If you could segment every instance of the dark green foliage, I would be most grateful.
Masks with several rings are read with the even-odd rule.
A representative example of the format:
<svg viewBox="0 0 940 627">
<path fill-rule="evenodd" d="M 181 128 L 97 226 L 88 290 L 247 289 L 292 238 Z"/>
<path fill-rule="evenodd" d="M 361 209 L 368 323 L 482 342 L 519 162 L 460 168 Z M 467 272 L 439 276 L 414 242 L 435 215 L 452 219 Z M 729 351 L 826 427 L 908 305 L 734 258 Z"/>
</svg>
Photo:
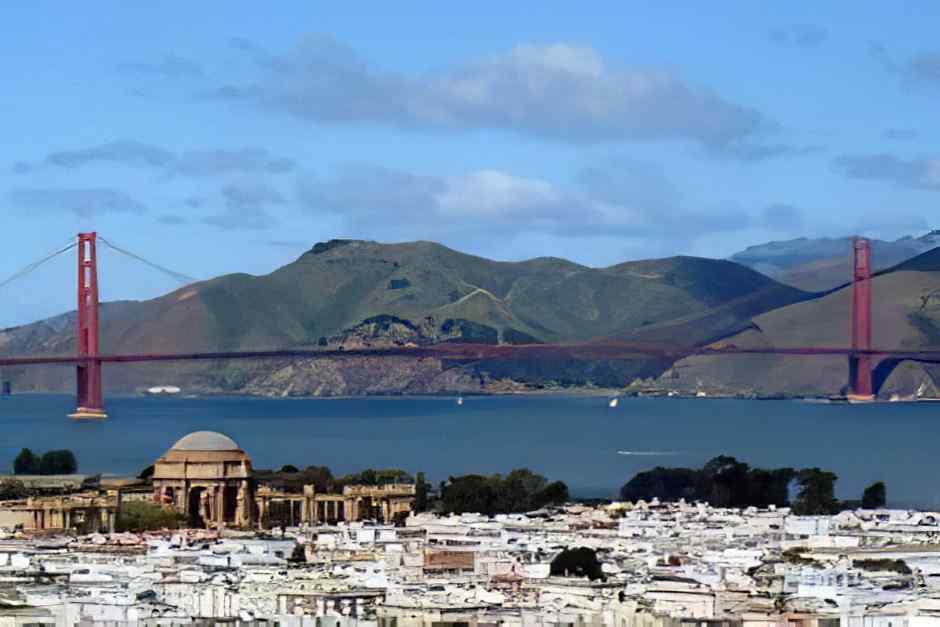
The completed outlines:
<svg viewBox="0 0 940 627">
<path fill-rule="evenodd" d="M 480 475 L 467 475 L 459 477 L 451 477 L 448 483 L 441 490 L 441 506 L 444 513 L 453 513 L 476 512 L 488 515 L 497 514 L 497 492 L 496 485 L 498 481 L 493 478 Z"/>
<path fill-rule="evenodd" d="M 551 482 L 537 494 L 535 500 L 535 504 L 539 507 L 543 507 L 547 505 L 558 505 L 566 503 L 570 500 L 569 490 L 566 484 L 560 481 Z"/>
<path fill-rule="evenodd" d="M 595 551 L 588 548 L 582 547 L 574 549 L 566 549 L 553 559 L 550 566 L 550 575 L 561 577 L 587 577 L 592 581 L 605 579 Z"/>
<path fill-rule="evenodd" d="M 47 475 L 72 474 L 77 471 L 78 465 L 74 454 L 68 450 L 57 450 L 49 451 L 41 456 L 36 455 L 29 449 L 23 448 L 14 461 L 14 474 L 21 474 L 25 475 L 34 474 Z"/>
<path fill-rule="evenodd" d="M 837 476 L 833 473 L 815 468 L 801 470 L 796 477 L 798 489 L 797 497 L 793 507 L 793 512 L 798 515 L 828 515 L 838 513 L 841 508 L 834 495 L 834 487 Z"/>
<path fill-rule="evenodd" d="M 77 461 L 73 453 L 69 450 L 53 450 L 43 454 L 40 463 L 40 474 L 47 475 L 73 474 L 77 471 L 78 467 Z"/>
<path fill-rule="evenodd" d="M 689 501 L 703 501 L 717 507 L 765 507 L 772 505 L 787 506 L 789 486 L 797 473 L 792 469 L 784 468 L 769 470 L 754 468 L 729 456 L 720 456 L 708 461 L 702 469 L 674 468 L 658 467 L 652 470 L 639 473 L 621 488 L 621 499 L 631 501 L 657 499 L 664 501 L 675 501 L 682 499 Z"/>
<path fill-rule="evenodd" d="M 288 559 L 289 562 L 296 563 L 306 563 L 306 553 L 305 546 L 301 544 L 296 544 L 293 550 L 291 555 Z"/>
<path fill-rule="evenodd" d="M 803 547 L 795 547 L 784 551 L 781 555 L 782 560 L 789 564 L 797 566 L 806 566 L 819 569 L 825 568 L 823 564 L 815 559 L 805 557 L 801 554 L 809 549 Z"/>
<path fill-rule="evenodd" d="M 155 465 L 149 465 L 140 472 L 137 479 L 146 480 L 150 480 L 154 473 L 155 469 Z"/>
<path fill-rule="evenodd" d="M 368 469 L 355 473 L 341 477 L 338 482 L 343 485 L 375 485 L 398 484 L 411 484 L 415 482 L 411 475 L 405 471 L 400 469 Z"/>
<path fill-rule="evenodd" d="M 910 568 L 903 560 L 897 559 L 880 558 L 882 559 L 871 559 L 853 560 L 853 567 L 870 572 L 894 572 L 903 575 L 909 575 L 913 573 Z"/>
<path fill-rule="evenodd" d="M 414 510 L 418 513 L 426 511 L 428 507 L 428 499 L 429 485 L 426 480 L 424 472 L 417 472 L 415 480 L 415 495 Z"/>
<path fill-rule="evenodd" d="M 296 466 L 289 464 L 283 466 L 279 471 L 281 473 L 296 473 L 300 471 Z"/>
<path fill-rule="evenodd" d="M 387 314 L 381 314 L 364 320 L 357 326 L 370 325 L 376 325 L 377 330 L 382 331 L 388 331 L 393 324 L 400 325 L 412 330 L 418 329 L 410 320 Z"/>
<path fill-rule="evenodd" d="M 328 467 L 322 466 L 309 466 L 303 470 L 296 472 L 288 472 L 267 470 L 255 470 L 255 477 L 258 482 L 278 490 L 293 493 L 302 493 L 304 485 L 313 485 L 316 492 L 321 493 L 334 492 L 337 488 L 338 482 Z"/>
<path fill-rule="evenodd" d="M 328 240 L 330 241 L 316 243 L 309 252 L 315 255 L 321 254 L 333 249 L 352 243 L 354 240 L 334 239 Z"/>
<path fill-rule="evenodd" d="M 884 482 L 879 481 L 867 487 L 864 491 L 862 498 L 862 508 L 867 509 L 875 509 L 884 508 L 886 504 L 886 487 Z"/>
<path fill-rule="evenodd" d="M 23 448 L 14 461 L 14 474 L 25 474 L 23 475 L 39 474 L 40 468 L 40 458 L 34 454 L 27 448 Z"/>
<path fill-rule="evenodd" d="M 539 339 L 529 334 L 511 327 L 510 327 L 503 330 L 503 341 L 508 344 L 538 344 L 542 343 Z"/>
<path fill-rule="evenodd" d="M 475 512 L 487 515 L 506 513 L 518 513 L 536 510 L 549 504 L 556 504 L 565 502 L 569 496 L 567 486 L 561 482 L 548 483 L 546 478 L 527 469 L 515 469 L 504 478 L 499 475 L 490 476 L 472 475 L 453 477 L 441 488 L 441 508 L 444 513 L 454 513 Z"/>
<path fill-rule="evenodd" d="M 10 479 L 0 481 L 0 501 L 7 500 L 12 500 L 23 499 L 29 496 L 29 491 L 21 481 Z"/>
<path fill-rule="evenodd" d="M 462 342 L 480 344 L 498 344 L 498 333 L 496 329 L 490 326 L 463 319 L 446 319 L 441 326 L 441 331 L 445 334 L 455 334 L 459 336 L 447 341 L 456 342 Z"/>
<path fill-rule="evenodd" d="M 122 504 L 116 523 L 116 530 L 135 532 L 178 528 L 185 518 L 174 510 L 148 501 L 129 501 Z"/>
</svg>

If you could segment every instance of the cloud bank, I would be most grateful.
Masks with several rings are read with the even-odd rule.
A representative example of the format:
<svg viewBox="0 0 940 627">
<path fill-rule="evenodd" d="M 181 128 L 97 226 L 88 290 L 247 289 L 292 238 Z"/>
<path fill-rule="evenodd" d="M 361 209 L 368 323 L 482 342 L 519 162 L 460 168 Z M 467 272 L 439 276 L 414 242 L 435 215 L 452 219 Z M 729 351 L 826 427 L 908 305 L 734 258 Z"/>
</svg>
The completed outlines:
<svg viewBox="0 0 940 627">
<path fill-rule="evenodd" d="M 204 93 L 204 97 L 247 104 L 317 122 L 334 124 L 377 123 L 401 128 L 460 130 L 494 129 L 567 142 L 647 141 L 684 140 L 704 147 L 707 152 L 741 159 L 768 158 L 787 151 L 778 146 L 762 147 L 768 136 L 777 131 L 779 126 L 755 109 L 732 101 L 707 88 L 688 82 L 673 71 L 629 67 L 609 62 L 591 47 L 571 44 L 521 45 L 510 50 L 429 75 L 417 76 L 379 70 L 347 46 L 325 36 L 310 36 L 284 55 L 274 55 L 247 41 L 235 40 L 235 47 L 250 58 L 257 72 L 252 80 L 228 82 Z"/>
</svg>

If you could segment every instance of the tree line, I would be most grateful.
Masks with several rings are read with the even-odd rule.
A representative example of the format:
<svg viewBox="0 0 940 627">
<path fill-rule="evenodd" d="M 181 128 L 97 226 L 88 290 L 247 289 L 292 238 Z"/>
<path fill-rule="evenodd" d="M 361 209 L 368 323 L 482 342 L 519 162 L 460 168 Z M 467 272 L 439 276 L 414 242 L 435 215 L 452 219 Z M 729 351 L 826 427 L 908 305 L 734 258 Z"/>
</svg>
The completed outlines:
<svg viewBox="0 0 940 627">
<path fill-rule="evenodd" d="M 259 470 L 255 472 L 256 480 L 275 489 L 297 493 L 301 492 L 304 485 L 314 485 L 316 492 L 327 493 L 341 492 L 344 485 L 359 485 L 414 484 L 416 493 L 414 508 L 416 512 L 432 511 L 444 514 L 473 512 L 488 515 L 532 511 L 548 505 L 565 503 L 569 498 L 567 485 L 559 481 L 551 482 L 543 476 L 528 469 L 516 469 L 504 476 L 498 474 L 489 476 L 474 474 L 459 476 L 452 476 L 434 491 L 422 472 L 412 475 L 401 469 L 369 469 L 337 477 L 326 466 L 310 466 L 300 469 L 292 465 L 285 465 L 279 470 Z"/>
<path fill-rule="evenodd" d="M 632 501 L 657 499 L 672 502 L 680 500 L 706 502 L 715 507 L 742 508 L 751 506 L 765 508 L 771 505 L 790 508 L 797 515 L 824 515 L 837 513 L 843 509 L 860 506 L 867 509 L 884 508 L 886 501 L 886 488 L 884 482 L 877 482 L 866 489 L 860 501 L 841 502 L 835 496 L 836 474 L 816 467 L 798 470 L 793 468 L 764 469 L 753 467 L 730 456 L 722 455 L 709 460 L 701 469 L 658 467 L 637 474 L 620 489 L 621 500 Z M 796 494 L 791 503 L 791 492 Z"/>
<path fill-rule="evenodd" d="M 41 455 L 37 455 L 27 448 L 23 448 L 14 461 L 14 475 L 57 475 L 74 474 L 78 469 L 77 459 L 71 450 L 51 450 Z"/>
</svg>

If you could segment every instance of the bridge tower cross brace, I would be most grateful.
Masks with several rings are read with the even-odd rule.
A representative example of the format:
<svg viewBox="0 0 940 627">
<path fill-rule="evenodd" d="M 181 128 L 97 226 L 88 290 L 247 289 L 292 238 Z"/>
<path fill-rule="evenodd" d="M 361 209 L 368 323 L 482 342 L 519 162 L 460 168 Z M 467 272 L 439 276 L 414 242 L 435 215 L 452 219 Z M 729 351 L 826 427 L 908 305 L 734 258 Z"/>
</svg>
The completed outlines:
<svg viewBox="0 0 940 627">
<path fill-rule="evenodd" d="M 99 325 L 99 301 L 96 247 L 97 237 L 95 232 L 78 234 L 78 272 L 77 343 L 79 357 L 97 357 L 99 353 L 100 330 Z M 77 366 L 77 407 L 71 418 L 105 418 L 102 388 L 102 361 L 92 360 L 81 363 Z"/>
<path fill-rule="evenodd" d="M 871 252 L 869 240 L 858 237 L 853 242 L 853 271 L 851 333 L 853 351 L 869 351 L 872 347 L 872 325 L 871 314 L 872 298 L 871 275 Z M 872 367 L 872 359 L 870 355 L 853 352 L 849 359 L 849 395 L 856 398 L 873 398 Z"/>
</svg>

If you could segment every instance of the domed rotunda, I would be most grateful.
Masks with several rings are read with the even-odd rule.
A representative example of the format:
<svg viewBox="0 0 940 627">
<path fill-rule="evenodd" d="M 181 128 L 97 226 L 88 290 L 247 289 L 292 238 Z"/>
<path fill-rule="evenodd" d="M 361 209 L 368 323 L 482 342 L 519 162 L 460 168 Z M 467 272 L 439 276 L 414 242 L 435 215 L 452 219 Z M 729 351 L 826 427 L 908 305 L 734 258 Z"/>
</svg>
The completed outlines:
<svg viewBox="0 0 940 627">
<path fill-rule="evenodd" d="M 226 525 L 243 527 L 251 525 L 253 518 L 253 489 L 251 459 L 230 437 L 220 433 L 208 431 L 197 431 L 182 437 L 155 463 L 153 478 L 154 501 L 170 505 L 187 517 L 191 526 L 221 527 Z"/>
</svg>

